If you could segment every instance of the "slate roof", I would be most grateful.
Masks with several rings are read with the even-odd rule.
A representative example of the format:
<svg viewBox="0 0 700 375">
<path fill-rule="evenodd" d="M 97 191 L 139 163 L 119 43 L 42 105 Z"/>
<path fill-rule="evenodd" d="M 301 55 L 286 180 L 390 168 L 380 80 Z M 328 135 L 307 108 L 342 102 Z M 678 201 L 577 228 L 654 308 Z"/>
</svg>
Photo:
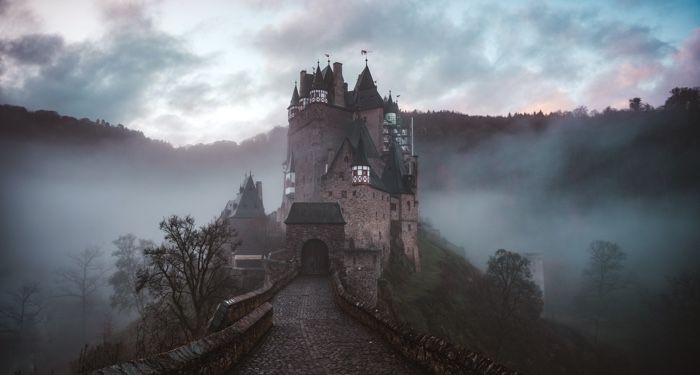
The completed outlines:
<svg viewBox="0 0 700 375">
<path fill-rule="evenodd" d="M 385 102 L 384 107 L 384 112 L 387 113 L 399 113 L 398 107 L 398 103 L 394 102 L 390 93 L 387 101 Z"/>
<path fill-rule="evenodd" d="M 317 66 L 312 86 L 312 89 L 325 90 L 327 90 L 326 84 L 323 78 L 323 74 L 322 73 L 319 65 L 317 63 Z"/>
<path fill-rule="evenodd" d="M 352 166 L 369 166 L 370 164 L 367 158 L 362 138 L 359 138 L 357 146 L 353 151 L 353 161 Z"/>
<path fill-rule="evenodd" d="M 390 146 L 390 151 L 385 157 L 385 167 L 382 173 L 382 177 L 381 179 L 386 191 L 393 194 L 402 193 L 411 193 L 410 189 L 404 184 L 403 177 L 406 173 L 400 149 L 396 145 L 393 141 Z"/>
<path fill-rule="evenodd" d="M 265 217 L 264 206 L 252 177 L 252 175 L 248 175 L 244 184 L 239 190 L 239 192 L 235 200 L 226 205 L 224 216 L 228 218 L 256 218 Z"/>
<path fill-rule="evenodd" d="M 354 107 L 359 110 L 363 110 L 375 108 L 380 108 L 384 106 L 384 102 L 378 92 L 369 68 L 366 66 L 358 77 L 352 96 L 352 104 L 351 108 Z"/>
<path fill-rule="evenodd" d="M 299 95 L 296 84 L 295 85 L 292 97 L 289 105 L 287 109 L 288 109 L 299 104 Z"/>
<path fill-rule="evenodd" d="M 339 203 L 329 202 L 294 202 L 291 207 L 287 218 L 284 224 L 344 224 L 346 223 L 342 215 L 341 209 Z"/>
<path fill-rule="evenodd" d="M 380 155 L 370 135 L 365 123 L 361 120 L 354 120 L 345 127 L 348 131 L 346 135 L 354 149 L 358 148 L 360 140 L 362 140 L 364 150 L 367 158 L 372 158 L 379 157 Z"/>
</svg>

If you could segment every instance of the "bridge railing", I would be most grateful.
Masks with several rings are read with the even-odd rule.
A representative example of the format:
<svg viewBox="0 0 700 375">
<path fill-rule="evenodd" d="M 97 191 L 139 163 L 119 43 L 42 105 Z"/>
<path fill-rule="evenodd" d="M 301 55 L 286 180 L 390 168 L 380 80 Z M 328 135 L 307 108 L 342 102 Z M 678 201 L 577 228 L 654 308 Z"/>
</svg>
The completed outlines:
<svg viewBox="0 0 700 375">
<path fill-rule="evenodd" d="M 510 375 L 514 375 L 518 373 L 499 364 L 478 352 L 470 351 L 452 344 L 444 339 L 427 334 L 418 333 L 408 325 L 397 323 L 390 317 L 357 298 L 346 291 L 338 274 L 334 273 L 332 277 L 332 285 L 336 304 L 346 313 L 383 337 L 385 341 L 409 360 L 424 368 L 437 374 Z"/>
<path fill-rule="evenodd" d="M 184 374 L 221 374 L 228 371 L 250 351 L 272 326 L 273 320 L 273 308 L 270 302 L 275 293 L 283 288 L 297 276 L 298 270 L 293 261 L 265 260 L 266 280 L 264 286 L 254 291 L 226 300 L 219 305 L 209 322 L 209 334 L 203 338 L 166 352 L 153 355 L 146 358 L 124 362 L 95 371 L 93 374 Z"/>
<path fill-rule="evenodd" d="M 267 259 L 263 261 L 266 272 L 266 280 L 262 287 L 250 292 L 231 298 L 220 303 L 208 324 L 208 331 L 211 333 L 216 332 L 232 324 L 248 314 L 264 303 L 270 300 L 277 292 L 283 288 L 297 276 L 298 270 L 292 262 Z"/>
</svg>

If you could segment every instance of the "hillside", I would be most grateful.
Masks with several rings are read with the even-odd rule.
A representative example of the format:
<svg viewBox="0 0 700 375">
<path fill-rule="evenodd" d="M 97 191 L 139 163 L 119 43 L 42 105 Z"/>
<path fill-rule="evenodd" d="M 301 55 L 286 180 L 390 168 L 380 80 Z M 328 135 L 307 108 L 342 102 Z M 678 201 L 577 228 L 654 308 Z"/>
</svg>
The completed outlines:
<svg viewBox="0 0 700 375">
<path fill-rule="evenodd" d="M 491 312 L 486 309 L 482 294 L 483 273 L 461 256 L 462 250 L 440 236 L 440 232 L 423 222 L 419 227 L 419 246 L 421 253 L 422 269 L 420 273 L 408 273 L 396 262 L 391 263 L 380 282 L 382 294 L 381 305 L 399 321 L 408 324 L 419 332 L 426 332 L 449 340 L 465 348 L 487 354 L 513 369 L 532 374 L 584 374 L 595 368 L 595 373 L 625 373 L 630 371 L 628 361 L 613 349 L 606 346 L 596 351 L 590 341 L 580 333 L 564 325 L 542 318 L 532 331 L 511 338 L 500 355 L 494 354 L 493 332 L 489 330 L 485 316 Z"/>
</svg>

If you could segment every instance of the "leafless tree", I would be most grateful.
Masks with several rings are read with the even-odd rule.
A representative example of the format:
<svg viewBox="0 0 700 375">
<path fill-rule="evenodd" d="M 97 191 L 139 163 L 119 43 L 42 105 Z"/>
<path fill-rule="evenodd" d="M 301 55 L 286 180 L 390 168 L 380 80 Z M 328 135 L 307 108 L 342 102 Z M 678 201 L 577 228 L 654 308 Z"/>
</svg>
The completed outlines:
<svg viewBox="0 0 700 375">
<path fill-rule="evenodd" d="M 39 293 L 40 291 L 39 284 L 35 282 L 26 282 L 16 289 L 7 293 L 7 302 L 0 307 L 0 319 L 2 319 L 2 325 L 5 330 L 15 334 L 21 339 L 25 338 L 30 331 L 34 329 L 42 310 L 42 306 L 39 300 Z"/>
<path fill-rule="evenodd" d="M 126 311 L 134 309 L 139 313 L 139 316 L 143 316 L 145 305 L 147 301 L 147 297 L 143 289 L 137 291 L 138 272 L 145 267 L 145 259 L 143 255 L 144 249 L 153 247 L 154 245 L 151 241 L 143 240 L 139 240 L 132 234 L 127 234 L 120 237 L 112 243 L 118 248 L 111 254 L 117 258 L 115 264 L 116 270 L 109 279 L 109 283 L 113 287 L 114 291 L 111 297 L 111 305 L 121 310 Z"/>
<path fill-rule="evenodd" d="M 69 255 L 71 263 L 70 267 L 58 271 L 58 281 L 62 286 L 62 290 L 59 296 L 77 298 L 80 302 L 83 333 L 83 339 L 85 339 L 87 314 L 90 300 L 95 294 L 100 286 L 105 269 L 99 262 L 99 259 L 102 255 L 102 251 L 96 247 L 88 247 L 78 253 Z"/>
<path fill-rule="evenodd" d="M 160 228 L 165 234 L 165 242 L 160 246 L 146 249 L 147 267 L 141 278 L 141 286 L 145 286 L 154 299 L 150 306 L 166 306 L 169 313 L 173 315 L 189 339 L 195 338 L 202 333 L 210 316 L 218 303 L 226 296 L 226 292 L 231 284 L 229 274 L 226 268 L 228 250 L 236 250 L 235 233 L 222 221 L 215 221 L 199 228 L 195 227 L 194 219 L 189 216 L 182 218 L 174 215 L 160 222 Z"/>
<path fill-rule="evenodd" d="M 532 275 L 529 266 L 529 260 L 521 255 L 500 248 L 488 261 L 484 280 L 486 284 L 486 299 L 490 313 L 489 319 L 494 323 L 495 333 L 495 355 L 499 356 L 505 342 L 510 337 L 530 328 L 539 318 L 543 305 L 542 293 L 532 279 Z"/>
</svg>

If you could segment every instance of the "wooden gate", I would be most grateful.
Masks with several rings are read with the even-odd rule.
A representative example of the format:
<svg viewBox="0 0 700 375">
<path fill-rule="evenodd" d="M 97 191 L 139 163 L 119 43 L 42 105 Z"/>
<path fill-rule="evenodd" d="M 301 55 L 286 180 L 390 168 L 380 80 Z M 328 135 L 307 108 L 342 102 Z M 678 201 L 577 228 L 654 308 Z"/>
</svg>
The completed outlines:
<svg viewBox="0 0 700 375">
<path fill-rule="evenodd" d="M 301 273 L 307 275 L 325 275 L 329 274 L 329 253 L 328 248 L 324 242 L 313 238 L 305 243 L 302 248 L 302 262 Z"/>
</svg>

